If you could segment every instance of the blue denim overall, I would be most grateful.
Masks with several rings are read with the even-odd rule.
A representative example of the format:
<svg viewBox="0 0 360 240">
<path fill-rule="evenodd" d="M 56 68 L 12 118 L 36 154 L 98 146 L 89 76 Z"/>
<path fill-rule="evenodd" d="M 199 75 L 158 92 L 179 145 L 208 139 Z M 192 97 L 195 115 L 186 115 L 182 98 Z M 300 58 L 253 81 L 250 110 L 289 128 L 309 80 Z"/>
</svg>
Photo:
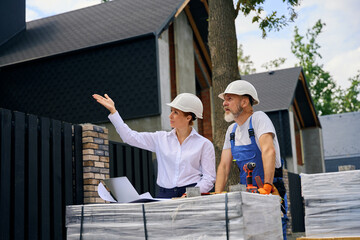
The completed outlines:
<svg viewBox="0 0 360 240">
<path fill-rule="evenodd" d="M 260 176 L 263 183 L 264 181 L 264 173 L 262 159 L 261 152 L 256 143 L 255 139 L 254 130 L 252 126 L 252 115 L 250 118 L 249 131 L 248 129 L 250 139 L 252 144 L 239 146 L 235 146 L 235 131 L 238 126 L 236 122 L 230 135 L 231 149 L 232 155 L 234 160 L 237 164 L 240 170 L 240 184 L 246 184 L 246 173 L 243 169 L 244 164 L 251 162 L 255 162 L 256 166 L 254 170 L 252 175 L 253 181 L 252 181 L 254 186 L 257 186 L 255 179 L 255 176 Z"/>
<path fill-rule="evenodd" d="M 249 137 L 251 140 L 251 144 L 247 145 L 235 146 L 235 132 L 238 125 L 236 122 L 230 134 L 231 150 L 233 158 L 240 170 L 240 184 L 246 184 L 246 173 L 243 169 L 244 164 L 251 162 L 255 162 L 257 167 L 253 170 L 252 179 L 253 186 L 257 186 L 255 179 L 256 176 L 260 176 L 263 183 L 264 183 L 264 174 L 262 158 L 261 152 L 255 141 L 255 135 L 254 130 L 252 124 L 252 116 L 250 117 L 249 130 L 248 128 Z M 288 206 L 287 205 L 287 198 L 286 194 L 281 194 L 283 199 L 281 209 L 283 213 L 282 221 L 283 239 L 286 240 L 286 228 L 288 219 L 286 215 Z M 282 179 L 282 171 L 280 167 L 281 175 L 277 176 L 275 173 L 274 180 L 274 184 L 280 191 L 280 186 L 285 190 Z M 275 171 L 276 173 L 279 171 Z"/>
</svg>

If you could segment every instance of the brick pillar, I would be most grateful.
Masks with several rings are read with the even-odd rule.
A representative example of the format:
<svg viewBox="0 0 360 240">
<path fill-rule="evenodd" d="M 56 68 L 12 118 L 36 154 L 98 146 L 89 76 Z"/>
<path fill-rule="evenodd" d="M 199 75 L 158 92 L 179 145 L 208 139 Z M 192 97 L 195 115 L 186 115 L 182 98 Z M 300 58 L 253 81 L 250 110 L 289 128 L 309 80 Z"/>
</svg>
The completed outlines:
<svg viewBox="0 0 360 240">
<path fill-rule="evenodd" d="M 97 187 L 100 181 L 104 179 L 110 178 L 109 163 L 109 150 L 108 129 L 106 128 L 90 124 L 82 124 L 83 161 L 83 171 L 84 193 L 84 204 L 91 203 L 104 203 L 105 201 L 101 199 L 98 195 L 97 191 Z"/>
<path fill-rule="evenodd" d="M 289 184 L 288 175 L 288 171 L 287 169 L 283 169 L 283 179 L 286 190 L 287 195 L 287 199 L 288 207 L 287 216 L 289 219 L 288 223 L 287 224 L 287 234 L 292 234 L 292 218 L 290 208 L 290 201 Z"/>
</svg>

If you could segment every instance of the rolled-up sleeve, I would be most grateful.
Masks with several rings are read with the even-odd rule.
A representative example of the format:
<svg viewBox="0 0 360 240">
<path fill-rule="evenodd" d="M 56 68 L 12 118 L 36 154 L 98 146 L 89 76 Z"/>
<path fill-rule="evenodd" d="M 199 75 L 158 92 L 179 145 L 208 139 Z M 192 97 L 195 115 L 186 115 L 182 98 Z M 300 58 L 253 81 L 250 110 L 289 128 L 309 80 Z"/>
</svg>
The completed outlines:
<svg viewBox="0 0 360 240">
<path fill-rule="evenodd" d="M 141 133 L 133 130 L 129 128 L 127 124 L 126 125 L 117 111 L 116 113 L 112 114 L 111 113 L 108 117 L 111 122 L 114 126 L 117 132 L 120 136 L 123 141 L 129 145 L 148 150 L 154 152 L 156 151 L 156 133 L 142 132 Z"/>
<path fill-rule="evenodd" d="M 202 177 L 200 181 L 198 182 L 196 186 L 200 188 L 201 193 L 206 193 L 210 191 L 213 187 L 216 179 L 216 169 L 215 164 L 216 166 L 215 157 L 215 152 L 213 144 L 209 141 L 206 141 L 202 149 L 201 160 Z"/>
</svg>

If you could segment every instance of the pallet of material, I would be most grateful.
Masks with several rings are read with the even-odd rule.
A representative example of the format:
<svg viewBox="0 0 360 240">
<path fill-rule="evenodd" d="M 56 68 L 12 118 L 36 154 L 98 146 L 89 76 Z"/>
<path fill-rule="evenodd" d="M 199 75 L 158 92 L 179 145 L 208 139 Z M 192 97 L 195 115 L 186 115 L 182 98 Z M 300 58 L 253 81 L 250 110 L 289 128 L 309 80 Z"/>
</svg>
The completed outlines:
<svg viewBox="0 0 360 240">
<path fill-rule="evenodd" d="M 79 239 L 88 240 L 124 239 L 128 240 L 147 239 L 212 239 L 216 240 L 227 239 L 246 239 L 259 240 L 266 239 L 275 240 L 282 239 L 282 234 L 280 208 L 280 201 L 279 196 L 265 195 L 243 192 L 233 192 L 228 193 L 147 203 L 117 204 L 119 203 L 105 204 L 71 205 L 66 207 L 66 217 L 67 239 L 72 240 Z"/>
<path fill-rule="evenodd" d="M 302 195 L 303 195 L 305 203 L 305 229 L 306 237 L 311 237 L 315 238 L 328 237 L 332 238 L 337 237 L 341 239 L 341 237 L 354 237 L 360 239 L 360 173 L 359 169 L 354 171 L 348 171 L 327 173 L 315 174 L 301 174 Z"/>
<path fill-rule="evenodd" d="M 301 238 L 296 238 L 296 240 L 360 240 L 360 237 L 332 237 L 318 238 L 314 237 L 316 238 L 310 237 L 299 237 Z"/>
</svg>

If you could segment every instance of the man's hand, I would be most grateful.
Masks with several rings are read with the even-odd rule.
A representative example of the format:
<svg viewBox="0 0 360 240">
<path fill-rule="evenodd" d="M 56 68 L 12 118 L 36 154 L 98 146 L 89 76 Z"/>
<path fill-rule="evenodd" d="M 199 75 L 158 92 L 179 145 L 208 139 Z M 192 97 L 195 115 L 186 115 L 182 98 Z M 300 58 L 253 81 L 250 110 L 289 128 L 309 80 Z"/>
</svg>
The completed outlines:
<svg viewBox="0 0 360 240">
<path fill-rule="evenodd" d="M 117 111 L 115 107 L 115 105 L 112 99 L 106 94 L 105 93 L 104 97 L 103 97 L 97 94 L 94 94 L 92 95 L 95 100 L 109 110 L 111 114 L 113 114 Z"/>
<path fill-rule="evenodd" d="M 223 149 L 221 156 L 220 164 L 219 165 L 217 171 L 215 187 L 215 192 L 223 192 L 226 185 L 232 162 L 232 156 L 231 149 Z"/>
<path fill-rule="evenodd" d="M 259 188 L 258 190 L 260 194 L 265 194 L 267 195 L 271 193 L 273 188 L 273 186 L 271 184 L 265 183 L 263 187 L 264 188 Z"/>
</svg>

